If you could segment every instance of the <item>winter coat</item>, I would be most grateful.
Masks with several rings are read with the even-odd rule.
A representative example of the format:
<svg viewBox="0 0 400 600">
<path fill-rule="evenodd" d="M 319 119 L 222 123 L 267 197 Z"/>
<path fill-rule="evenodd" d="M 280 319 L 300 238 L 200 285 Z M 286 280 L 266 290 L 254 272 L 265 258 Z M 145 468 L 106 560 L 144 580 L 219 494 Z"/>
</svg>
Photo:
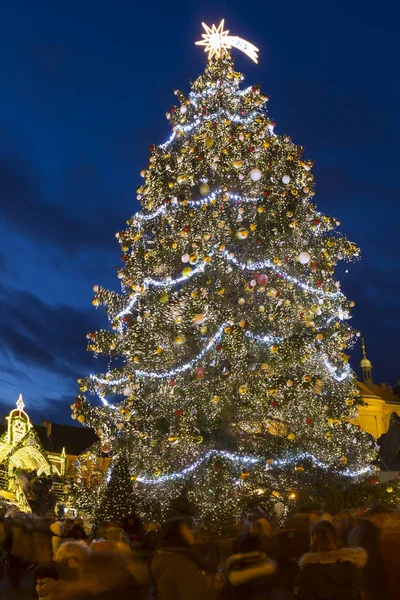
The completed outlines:
<svg viewBox="0 0 400 600">
<path fill-rule="evenodd" d="M 278 588 L 282 588 L 292 591 L 298 571 L 298 561 L 302 555 L 308 552 L 310 543 L 308 529 L 303 529 L 285 529 L 274 532 L 268 542 L 267 555 L 275 561 L 278 567 L 277 571 L 273 577 L 273 585 Z"/>
<path fill-rule="evenodd" d="M 156 590 L 155 597 L 159 600 L 212 600 L 214 597 L 211 587 L 198 558 L 190 549 L 184 548 L 166 547 L 156 552 L 151 569 L 153 580 Z"/>
<path fill-rule="evenodd" d="M 388 585 L 383 558 L 380 549 L 380 529 L 368 520 L 364 519 L 359 522 L 358 526 L 353 529 L 349 536 L 348 545 L 360 547 L 366 551 L 368 557 L 366 565 L 363 570 L 362 575 L 362 590 L 373 593 L 375 590 L 378 598 L 383 592 L 388 594 Z"/>
<path fill-rule="evenodd" d="M 21 559 L 26 562 L 30 562 L 32 555 L 32 534 L 30 524 L 25 520 L 15 520 L 11 525 L 11 545 L 10 554 Z"/>
<path fill-rule="evenodd" d="M 361 548 L 344 548 L 337 550 L 305 554 L 299 561 L 300 568 L 295 587 L 298 600 L 358 600 L 360 590 L 360 571 L 367 561 L 367 553 Z"/>
<path fill-rule="evenodd" d="M 54 561 L 57 552 L 63 540 L 64 529 L 62 522 L 57 521 L 50 526 L 50 530 L 53 534 L 51 540 L 53 556 Z"/>
<path fill-rule="evenodd" d="M 52 535 L 49 524 L 45 521 L 35 524 L 32 534 L 33 548 L 33 563 L 51 562 L 53 558 L 52 542 L 51 541 Z"/>
<path fill-rule="evenodd" d="M 271 581 L 271 576 L 276 570 L 276 563 L 268 559 L 264 552 L 254 552 L 232 555 L 225 564 L 225 580 L 220 595 L 220 600 L 268 600 L 270 597 Z"/>
</svg>

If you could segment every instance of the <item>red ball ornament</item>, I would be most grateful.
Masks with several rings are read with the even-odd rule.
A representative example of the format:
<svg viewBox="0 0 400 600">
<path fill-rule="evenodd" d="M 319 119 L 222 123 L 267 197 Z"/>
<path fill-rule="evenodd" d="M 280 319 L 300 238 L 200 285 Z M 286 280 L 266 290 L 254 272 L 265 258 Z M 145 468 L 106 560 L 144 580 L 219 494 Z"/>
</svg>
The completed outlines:
<svg viewBox="0 0 400 600">
<path fill-rule="evenodd" d="M 271 401 L 271 407 L 276 407 L 278 406 L 278 402 L 274 400 L 275 401 Z"/>
<path fill-rule="evenodd" d="M 220 463 L 215 463 L 214 466 L 214 470 L 218 471 L 222 470 L 220 469 L 222 468 Z"/>
<path fill-rule="evenodd" d="M 377 479 L 375 477 L 371 477 L 369 480 L 369 482 L 372 486 L 373 485 L 377 483 Z"/>
<path fill-rule="evenodd" d="M 183 413 L 182 409 L 179 409 L 175 411 L 176 416 L 182 416 L 183 414 Z"/>
<path fill-rule="evenodd" d="M 196 368 L 196 378 L 200 380 L 205 378 L 206 374 L 206 369 L 203 367 L 200 367 Z"/>
<path fill-rule="evenodd" d="M 149 145 L 149 148 L 152 153 L 154 150 L 154 145 Z"/>
<path fill-rule="evenodd" d="M 82 405 L 82 403 L 80 401 L 76 401 L 78 402 L 75 402 L 75 407 L 78 409 L 80 409 Z"/>
<path fill-rule="evenodd" d="M 174 380 L 170 380 L 169 382 L 169 386 L 172 387 L 175 385 L 175 381 Z"/>
<path fill-rule="evenodd" d="M 268 190 L 264 190 L 262 193 L 263 196 L 266 197 L 269 195 L 269 191 Z"/>
<path fill-rule="evenodd" d="M 264 287 L 268 282 L 268 275 L 266 274 L 261 274 L 256 277 L 257 282 L 260 287 Z"/>
<path fill-rule="evenodd" d="M 175 111 L 175 107 L 171 107 L 170 112 L 173 114 Z"/>
<path fill-rule="evenodd" d="M 306 418 L 306 424 L 310 425 L 311 424 L 313 423 L 313 419 L 311 418 Z"/>
<path fill-rule="evenodd" d="M 221 351 L 222 347 L 222 345 L 218 344 L 216 346 L 216 350 L 219 351 Z"/>
<path fill-rule="evenodd" d="M 314 272 L 318 269 L 318 262 L 316 261 L 311 261 L 309 264 L 310 270 Z"/>
<path fill-rule="evenodd" d="M 317 281 L 316 286 L 319 288 L 323 287 L 322 286 L 322 282 L 321 281 Z"/>
<path fill-rule="evenodd" d="M 249 152 L 254 152 L 255 148 L 251 146 L 250 148 L 249 146 Z"/>
<path fill-rule="evenodd" d="M 321 222 L 321 220 L 319 219 L 313 219 L 312 223 L 314 224 L 312 225 L 318 226 Z"/>
</svg>

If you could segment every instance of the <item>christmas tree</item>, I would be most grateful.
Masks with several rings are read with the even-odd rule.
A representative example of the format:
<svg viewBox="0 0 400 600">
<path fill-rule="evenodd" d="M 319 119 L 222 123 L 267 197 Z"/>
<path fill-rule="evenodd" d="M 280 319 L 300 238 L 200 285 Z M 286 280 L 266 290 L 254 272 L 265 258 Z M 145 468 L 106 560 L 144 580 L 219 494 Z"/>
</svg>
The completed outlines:
<svg viewBox="0 0 400 600">
<path fill-rule="evenodd" d="M 116 235 L 122 250 L 122 266 L 118 271 L 123 293 L 117 293 L 95 286 L 94 306 L 105 305 L 112 329 L 88 333 L 90 351 L 110 357 L 110 371 L 79 380 L 81 393 L 73 407 L 73 417 L 98 431 L 102 452 L 116 458 L 122 453 L 130 458 L 125 484 L 135 500 L 138 512 L 145 518 L 166 518 L 177 497 L 184 497 L 195 506 L 199 517 L 220 522 L 237 518 L 245 508 L 281 502 L 286 506 L 302 496 L 317 503 L 326 498 L 331 489 L 341 490 L 339 503 L 353 497 L 356 489 L 366 498 L 364 478 L 370 479 L 375 446 L 372 438 L 353 424 L 360 400 L 354 375 L 343 352 L 357 339 L 348 321 L 353 303 L 345 298 L 333 276 L 338 260 L 351 260 L 359 255 L 359 248 L 335 231 L 340 222 L 319 212 L 314 203 L 312 161 L 302 158 L 303 149 L 285 135 L 278 135 L 265 107 L 268 99 L 257 85 L 241 89 L 242 75 L 235 71 L 229 49 L 235 45 L 256 61 L 257 48 L 223 31 L 223 24 L 207 29 L 202 43 L 210 54 L 204 73 L 193 83 L 188 97 L 176 90 L 179 103 L 167 113 L 173 132 L 164 144 L 150 147 L 149 166 L 140 173 L 145 180 L 136 192 L 143 209 L 129 220 L 126 230 Z M 88 394 L 101 400 L 88 402 Z"/>
</svg>

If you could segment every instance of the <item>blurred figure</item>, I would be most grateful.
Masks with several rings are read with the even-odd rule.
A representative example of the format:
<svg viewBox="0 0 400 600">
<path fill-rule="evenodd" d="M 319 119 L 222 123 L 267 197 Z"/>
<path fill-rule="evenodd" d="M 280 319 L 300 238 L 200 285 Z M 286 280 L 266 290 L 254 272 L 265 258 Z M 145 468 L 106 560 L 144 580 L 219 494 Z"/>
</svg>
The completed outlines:
<svg viewBox="0 0 400 600">
<path fill-rule="evenodd" d="M 85 595 L 80 596 L 99 600 L 140 600 L 141 596 L 134 578 L 127 568 L 127 561 L 121 556 L 113 552 L 93 552 L 87 563 L 87 568 L 84 586 Z"/>
<path fill-rule="evenodd" d="M 224 579 L 218 600 L 269 600 L 271 597 L 271 576 L 276 570 L 276 564 L 272 561 L 268 559 L 265 553 L 259 551 L 260 539 L 255 533 L 248 533 L 242 540 L 239 547 L 240 553 L 231 556 L 227 561 L 224 568 Z"/>
<path fill-rule="evenodd" d="M 77 524 L 76 521 L 66 534 L 66 538 L 70 540 L 86 540 L 88 537 L 83 527 L 79 522 Z"/>
<path fill-rule="evenodd" d="M 294 597 L 293 590 L 298 571 L 298 561 L 302 555 L 309 551 L 309 539 L 310 513 L 308 509 L 303 509 L 299 508 L 297 513 L 287 521 L 285 528 L 274 532 L 269 540 L 269 548 L 267 554 L 271 558 L 277 563 L 278 567 L 277 571 L 273 577 L 273 581 L 272 600 L 292 600 Z"/>
<path fill-rule="evenodd" d="M 367 553 L 361 548 L 348 548 L 338 549 L 337 537 L 335 528 L 330 521 L 319 521 L 312 526 L 310 536 L 311 552 L 302 556 L 299 562 L 300 568 L 295 587 L 296 591 L 296 597 L 300 600 L 358 600 L 361 585 L 360 570 L 367 563 Z"/>
<path fill-rule="evenodd" d="M 62 542 L 64 534 L 64 527 L 62 521 L 57 521 L 50 526 L 50 530 L 53 535 L 51 539 L 53 555 L 54 561 L 57 552 Z"/>
<path fill-rule="evenodd" d="M 350 534 L 348 542 L 349 546 L 357 546 L 365 549 L 368 557 L 366 566 L 364 568 L 362 578 L 362 598 L 366 600 L 381 600 L 389 597 L 389 588 L 383 560 L 380 549 L 380 537 L 381 529 L 384 524 L 390 517 L 390 513 L 389 509 L 381 505 L 376 505 L 370 509 L 365 518 L 360 520 L 359 524 L 354 528 Z"/>
<path fill-rule="evenodd" d="M 140 540 L 142 536 L 143 532 L 143 527 L 141 519 L 137 516 L 133 514 L 129 514 L 123 521 L 122 524 L 122 528 L 127 535 L 130 541 L 134 542 Z"/>
<path fill-rule="evenodd" d="M 333 520 L 333 523 L 336 529 L 338 542 L 338 547 L 343 547 L 347 546 L 348 537 L 353 527 L 353 519 L 351 515 L 350 511 L 345 509 L 336 515 Z"/>
<path fill-rule="evenodd" d="M 151 565 L 153 560 L 159 543 L 160 533 L 159 531 L 153 530 L 146 533 L 141 543 L 132 548 L 132 557 L 129 563 L 128 567 L 130 571 L 135 578 L 139 586 L 143 592 L 144 598 L 148 597 L 151 585 Z"/>
<path fill-rule="evenodd" d="M 78 542 L 64 542 L 59 548 L 55 557 L 56 562 L 60 563 L 61 567 L 68 568 L 69 572 L 69 578 L 76 580 L 82 579 L 84 576 L 84 568 L 85 562 L 91 554 L 91 550 L 85 543 L 76 541 Z"/>
<path fill-rule="evenodd" d="M 389 592 L 388 600 L 400 600 L 400 512 L 396 511 L 384 524 L 382 529 L 381 536 L 380 548 L 388 579 Z"/>
<path fill-rule="evenodd" d="M 8 569 L 9 580 L 14 590 L 20 589 L 20 580 L 26 569 L 32 561 L 32 529 L 30 521 L 22 514 L 16 514 L 13 519 L 10 517 L 7 524 L 10 536 L 9 540 Z"/>
<path fill-rule="evenodd" d="M 44 517 L 36 517 L 33 521 L 32 535 L 33 551 L 33 561 L 35 564 L 51 562 L 53 560 L 52 537 L 52 533 L 50 530 L 50 520 Z"/>
<path fill-rule="evenodd" d="M 59 571 L 57 563 L 52 562 L 50 563 L 43 563 L 35 568 L 34 573 L 36 588 L 39 600 L 60 600 L 59 589 Z"/>
<path fill-rule="evenodd" d="M 322 503 L 319 515 L 319 519 L 317 520 L 324 521 L 328 521 L 332 522 L 333 521 L 333 517 L 328 511 L 327 507 L 327 503 Z"/>
<path fill-rule="evenodd" d="M 209 582 L 204 571 L 204 566 L 200 558 L 193 552 L 192 548 L 194 541 L 194 537 L 186 521 L 179 519 L 172 519 L 164 524 L 161 531 L 160 544 L 153 561 L 151 570 L 156 589 L 155 597 L 159 600 L 211 600 L 214 596 Z"/>
</svg>

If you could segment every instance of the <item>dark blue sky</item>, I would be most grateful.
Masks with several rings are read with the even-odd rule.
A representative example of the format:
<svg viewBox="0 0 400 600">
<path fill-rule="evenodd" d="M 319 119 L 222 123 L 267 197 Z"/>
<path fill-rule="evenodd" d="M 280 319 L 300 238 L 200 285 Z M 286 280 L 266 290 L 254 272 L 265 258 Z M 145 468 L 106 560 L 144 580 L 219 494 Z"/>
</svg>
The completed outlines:
<svg viewBox="0 0 400 600">
<path fill-rule="evenodd" d="M 398 355 L 399 323 L 399 172 L 398 159 L 400 87 L 398 75 L 398 5 L 358 0 L 287 2 L 241 1 L 203 3 L 177 2 L 93 1 L 5 0 L 0 11 L 0 240 L 0 410 L 8 409 L 22 391 L 29 411 L 36 419 L 69 420 L 69 406 L 76 391 L 76 378 L 98 368 L 95 360 L 86 350 L 85 332 L 106 324 L 103 313 L 91 307 L 93 283 L 118 287 L 114 266 L 119 263 L 119 247 L 113 235 L 138 208 L 135 197 L 141 167 L 147 164 L 148 144 L 164 142 L 170 130 L 164 114 L 174 100 L 173 89 L 188 90 L 188 82 L 204 69 L 205 55 L 193 42 L 201 37 L 201 21 L 218 23 L 223 16 L 231 32 L 247 39 L 260 48 L 259 66 L 236 51 L 236 65 L 246 76 L 247 84 L 262 82 L 263 90 L 270 96 L 269 113 L 277 122 L 276 132 L 289 134 L 295 142 L 305 147 L 305 156 L 315 159 L 318 208 L 342 220 L 341 230 L 363 248 L 362 261 L 351 266 L 343 282 L 344 292 L 356 301 L 353 324 L 364 332 L 376 382 L 400 378 Z M 357 365 L 361 348 L 355 349 L 353 363 Z"/>
</svg>

